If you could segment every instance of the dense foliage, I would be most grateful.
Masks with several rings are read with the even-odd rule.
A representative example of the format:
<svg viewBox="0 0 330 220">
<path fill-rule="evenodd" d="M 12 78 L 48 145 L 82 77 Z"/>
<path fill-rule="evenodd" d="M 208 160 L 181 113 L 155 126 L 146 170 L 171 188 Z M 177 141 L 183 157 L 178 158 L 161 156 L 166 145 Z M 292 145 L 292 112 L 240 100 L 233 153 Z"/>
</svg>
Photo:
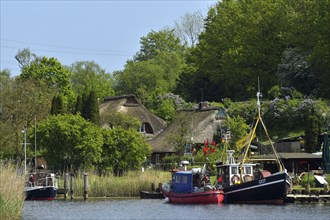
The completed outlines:
<svg viewBox="0 0 330 220">
<path fill-rule="evenodd" d="M 21 74 L 15 78 L 11 78 L 9 70 L 0 70 L 0 158 L 23 159 L 21 145 L 23 137 L 22 129 L 26 127 L 31 128 L 36 120 L 38 127 L 38 148 L 54 168 L 59 168 L 64 160 L 71 164 L 72 168 L 96 166 L 103 169 L 109 169 L 119 174 L 139 166 L 150 152 L 150 148 L 136 131 L 140 125 L 139 120 L 113 112 L 99 116 L 99 105 L 106 96 L 135 94 L 150 111 L 169 122 L 180 119 L 176 117 L 176 110 L 190 106 L 199 101 L 219 102 L 226 108 L 229 116 L 227 126 L 231 128 L 233 135 L 233 143 L 242 138 L 255 117 L 255 101 L 248 101 L 254 98 L 258 87 L 257 80 L 259 76 L 261 90 L 264 94 L 262 108 L 263 117 L 273 138 L 306 134 L 306 152 L 316 151 L 317 134 L 329 130 L 330 116 L 329 100 L 330 95 L 329 20 L 330 1 L 242 0 L 224 0 L 209 9 L 207 17 L 202 22 L 200 13 L 186 14 L 181 21 L 176 21 L 176 29 L 152 30 L 140 39 L 141 48 L 126 64 L 124 69 L 110 74 L 93 61 L 78 61 L 66 68 L 54 57 L 37 56 L 28 49 L 19 50 L 15 57 L 21 69 Z M 189 140 L 183 127 L 171 140 L 179 152 L 183 152 L 183 147 Z M 110 130 L 104 131 L 99 127 L 100 124 L 109 126 Z M 135 154 L 128 153 L 123 150 L 132 150 Z M 120 158 L 126 161 L 118 163 Z"/>
<path fill-rule="evenodd" d="M 103 140 L 102 135 L 98 127 L 78 115 L 65 114 L 61 115 L 50 116 L 38 125 L 37 130 L 37 137 L 38 148 L 45 157 L 49 166 L 60 171 L 63 162 L 65 161 L 71 169 L 75 170 L 80 167 L 90 168 L 94 163 L 100 162 L 102 150 Z"/>
<path fill-rule="evenodd" d="M 187 101 L 195 101 L 200 100 L 200 90 L 203 90 L 204 99 L 219 101 L 223 98 L 230 98 L 234 100 L 245 100 L 253 97 L 257 88 L 257 77 L 260 77 L 262 91 L 268 91 L 272 86 L 281 84 L 288 87 L 293 87 L 305 95 L 314 95 L 326 98 L 330 96 L 328 84 L 330 80 L 329 43 L 329 1 L 315 1 L 305 0 L 301 1 L 271 0 L 257 0 L 253 1 L 239 0 L 226 0 L 218 3 L 215 7 L 210 9 L 206 19 L 205 30 L 200 36 L 199 43 L 186 60 L 188 65 L 180 76 L 180 80 L 178 84 L 178 91 Z"/>
<path fill-rule="evenodd" d="M 5 73 L 1 73 L 0 82 L 1 87 L 0 92 L 0 132 L 1 136 L 0 141 L 0 158 L 5 158 L 10 157 L 19 160 L 23 158 L 22 144 L 23 136 L 22 130 L 27 126 L 29 127 L 35 120 L 40 121 L 47 117 L 50 111 L 50 103 L 52 98 L 52 94 L 46 86 L 40 85 L 31 79 L 22 80 L 20 79 L 12 79 Z"/>
<path fill-rule="evenodd" d="M 108 130 L 103 130 L 104 141 L 102 159 L 102 166 L 108 167 L 112 167 L 113 174 L 120 175 L 129 170 L 136 169 L 140 168 L 146 159 L 152 152 L 151 147 L 147 142 L 143 135 L 131 129 L 124 129 L 119 127 Z"/>
<path fill-rule="evenodd" d="M 65 95 L 71 95 L 72 90 L 71 89 L 70 79 L 71 73 L 55 58 L 40 57 L 28 65 L 23 66 L 20 76 L 23 79 L 28 79 L 26 78 L 34 79 L 42 85 L 46 85 L 50 89 L 57 93 L 61 93 Z"/>
<path fill-rule="evenodd" d="M 108 73 L 97 64 L 93 61 L 79 61 L 74 63 L 68 68 L 72 73 L 71 78 L 72 88 L 76 96 L 82 96 L 83 93 L 88 94 L 92 91 L 96 92 L 96 97 L 101 100 L 108 96 L 112 96 L 115 94 L 114 89 L 114 80 L 111 74 Z"/>
</svg>

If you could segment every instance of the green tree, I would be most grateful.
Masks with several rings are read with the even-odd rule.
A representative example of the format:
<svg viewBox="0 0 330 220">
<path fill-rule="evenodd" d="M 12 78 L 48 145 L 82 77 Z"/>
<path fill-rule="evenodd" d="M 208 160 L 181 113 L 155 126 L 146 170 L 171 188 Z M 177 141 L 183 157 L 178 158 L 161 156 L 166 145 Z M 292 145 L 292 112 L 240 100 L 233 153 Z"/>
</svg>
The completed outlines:
<svg viewBox="0 0 330 220">
<path fill-rule="evenodd" d="M 151 60 L 157 57 L 160 53 L 167 52 L 171 53 L 172 54 L 183 54 L 185 48 L 181 45 L 180 40 L 179 38 L 175 36 L 174 30 L 166 29 L 157 32 L 152 30 L 152 31 L 147 34 L 147 36 L 142 37 L 140 41 L 141 47 L 139 52 L 135 55 L 134 60 L 135 62 Z"/>
<path fill-rule="evenodd" d="M 50 113 L 51 115 L 64 114 L 65 112 L 63 100 L 61 95 L 57 95 L 59 96 L 54 96 L 52 100 L 52 103 Z"/>
<path fill-rule="evenodd" d="M 19 50 L 17 54 L 16 53 L 15 58 L 18 62 L 21 69 L 22 69 L 26 66 L 30 66 L 34 61 L 35 63 L 37 59 L 40 59 L 37 55 L 31 52 L 30 49 L 26 48 L 22 49 L 24 50 Z"/>
<path fill-rule="evenodd" d="M 166 83 L 163 77 L 164 71 L 159 65 L 155 64 L 150 61 L 143 61 L 139 62 L 130 62 L 126 64 L 124 71 L 120 74 L 116 74 L 117 86 L 117 90 L 121 94 L 136 94 L 142 101 L 144 97 L 141 94 L 143 94 L 143 91 L 149 92 L 161 88 L 161 90 L 165 90 L 166 86 Z"/>
<path fill-rule="evenodd" d="M 140 168 L 145 160 L 152 152 L 151 147 L 146 140 L 140 133 L 135 130 L 129 129 L 127 130 L 121 127 L 117 127 L 109 130 L 104 130 L 103 135 L 104 141 L 102 159 L 102 167 L 112 167 L 113 173 L 119 176 L 125 172 L 132 169 L 136 169 Z"/>
<path fill-rule="evenodd" d="M 31 79 L 27 80 L 22 80 L 18 78 L 9 78 L 2 75 L 0 78 L 0 87 L 1 85 L 0 94 L 0 131 L 1 135 L 0 142 L 0 157 L 7 157 L 17 159 L 22 159 L 23 153 L 21 144 L 23 139 L 22 129 L 26 126 L 30 127 L 30 124 L 34 124 L 36 118 L 38 122 L 50 114 L 50 101 L 53 94 L 44 86 L 40 85 Z"/>
<path fill-rule="evenodd" d="M 158 56 L 154 59 L 154 63 L 160 67 L 163 71 L 163 75 L 160 77 L 164 80 L 160 82 L 165 86 L 160 87 L 163 88 L 167 92 L 172 92 L 175 88 L 181 72 L 185 65 L 184 63 L 184 59 L 181 54 L 178 53 L 162 52 L 158 54 Z"/>
<path fill-rule="evenodd" d="M 11 82 L 11 73 L 9 69 L 4 69 L 0 71 L 0 88 L 2 89 L 5 85 L 5 84 L 9 83 L 10 80 Z"/>
<path fill-rule="evenodd" d="M 81 114 L 84 119 L 88 120 L 88 96 L 86 93 L 83 93 L 82 96 L 82 110 Z"/>
<path fill-rule="evenodd" d="M 225 122 L 225 126 L 226 126 L 230 129 L 231 133 L 230 145 L 236 147 L 236 142 L 242 138 L 247 135 L 250 127 L 246 123 L 245 119 L 239 116 L 235 116 L 237 117 L 227 117 Z"/>
<path fill-rule="evenodd" d="M 307 116 L 307 121 L 305 131 L 305 151 L 309 153 L 313 153 L 319 150 L 318 143 L 318 135 L 320 130 L 318 117 L 312 112 L 313 113 Z"/>
<path fill-rule="evenodd" d="M 329 38 L 330 30 L 328 25 L 329 21 L 329 15 L 330 1 L 316 1 L 304 0 L 302 1 L 287 1 L 287 10 L 285 11 L 287 16 L 287 30 L 283 32 L 283 36 L 290 47 L 298 50 L 308 55 L 304 57 L 304 61 L 310 64 L 309 75 L 313 77 L 312 79 L 316 84 L 313 93 L 316 95 L 326 98 L 330 96 L 330 88 L 329 90 L 330 77 Z"/>
<path fill-rule="evenodd" d="M 75 114 L 79 114 L 78 113 L 82 115 L 83 109 L 83 107 L 82 96 L 78 95 L 76 99 L 75 112 Z"/>
<path fill-rule="evenodd" d="M 22 66 L 21 75 L 20 73 L 20 78 L 25 79 L 29 78 L 35 80 L 41 84 L 46 85 L 50 89 L 51 89 L 57 93 L 61 93 L 66 96 L 71 97 L 72 93 L 71 87 L 70 80 L 71 73 L 55 58 L 39 57 L 26 65 Z"/>
<path fill-rule="evenodd" d="M 174 146 L 176 152 L 180 159 L 184 152 L 184 149 L 187 143 L 191 143 L 191 139 L 190 141 L 191 136 L 191 132 L 189 128 L 189 122 L 186 120 L 185 119 L 184 114 L 179 114 L 172 120 L 175 120 L 176 121 L 178 125 L 176 129 L 170 134 L 167 140 L 167 141 L 170 146 Z"/>
<path fill-rule="evenodd" d="M 268 97 L 271 98 L 269 99 L 280 98 L 282 94 L 281 92 L 281 88 L 277 85 L 273 86 L 268 92 Z"/>
<path fill-rule="evenodd" d="M 176 113 L 175 105 L 171 99 L 163 99 L 157 106 L 156 110 L 152 111 L 159 117 L 160 117 L 169 122 L 175 117 Z"/>
<path fill-rule="evenodd" d="M 98 100 L 94 91 L 90 91 L 88 99 L 87 110 L 88 108 L 88 119 L 95 124 L 99 126 L 100 124 L 100 120 L 99 107 Z"/>
<path fill-rule="evenodd" d="M 71 81 L 73 90 L 77 96 L 80 95 L 80 96 L 84 93 L 88 94 L 93 90 L 96 94 L 97 98 L 101 100 L 108 96 L 114 96 L 114 79 L 112 75 L 106 72 L 104 68 L 103 70 L 98 64 L 93 61 L 80 61 L 72 64 L 68 69 L 72 72 Z"/>
<path fill-rule="evenodd" d="M 278 73 L 279 78 L 283 85 L 288 87 L 292 87 L 305 94 L 309 95 L 315 93 L 315 89 L 317 88 L 317 81 L 316 77 L 312 71 L 311 64 L 305 59 L 309 55 L 298 49 L 293 49 L 289 48 L 283 52 L 281 63 L 278 66 Z"/>
<path fill-rule="evenodd" d="M 273 65 L 276 65 L 279 59 L 283 42 L 277 37 L 283 17 L 279 14 L 281 9 L 278 4 L 270 0 L 264 1 L 222 1 L 209 11 L 205 26 L 205 32 L 201 34 L 199 45 L 193 50 L 191 59 L 193 68 L 196 68 L 194 80 L 201 81 L 199 88 L 203 89 L 205 99 L 212 100 L 216 97 L 218 102 L 223 98 L 229 97 L 235 100 L 243 100 L 253 96 L 254 94 L 257 76 L 261 79 L 263 87 L 267 88 L 276 82 Z"/>
<path fill-rule="evenodd" d="M 329 66 L 329 29 L 327 24 L 329 19 L 329 2 L 304 0 L 300 1 L 284 1 L 262 0 L 248 1 L 241 0 L 237 1 L 219 1 L 216 6 L 211 8 L 205 21 L 205 31 L 201 33 L 198 44 L 187 57 L 187 65 L 180 77 L 178 85 L 181 95 L 189 101 L 196 100 L 202 89 L 204 99 L 219 101 L 224 98 L 230 98 L 234 100 L 245 100 L 254 97 L 257 85 L 256 78 L 260 78 L 262 91 L 267 91 L 273 86 L 279 84 L 279 79 L 277 74 L 278 64 L 287 64 L 282 60 L 282 54 L 291 49 L 300 51 L 298 55 L 291 56 L 292 60 L 288 63 L 296 64 L 304 62 L 304 66 L 295 66 L 295 69 L 288 69 L 292 76 L 302 80 L 301 84 L 293 79 L 288 82 L 295 82 L 303 89 L 307 83 L 307 89 L 320 96 L 328 97 L 324 94 L 329 94 L 329 88 L 324 85 L 330 81 Z M 299 75 L 294 74 L 297 69 Z M 300 57 L 298 61 L 293 60 Z"/>
<path fill-rule="evenodd" d="M 92 122 L 97 125 L 100 125 L 100 119 L 99 108 L 98 97 L 97 99 L 96 94 L 94 91 L 90 91 L 88 95 L 85 93 L 82 94 L 82 97 L 78 96 L 77 99 L 75 109 L 76 113 L 80 113 L 83 118 Z"/>
<path fill-rule="evenodd" d="M 80 168 L 90 168 L 101 160 L 103 141 L 102 133 L 100 129 L 92 123 L 85 120 L 79 115 L 66 114 L 62 115 L 54 115 L 49 117 L 37 125 L 37 140 L 39 148 L 41 149 L 40 153 L 45 156 L 47 163 L 53 168 L 59 170 L 61 167 L 61 163 L 65 160 L 69 163 L 71 171 Z"/>
<path fill-rule="evenodd" d="M 141 38 L 141 48 L 132 61 L 127 62 L 123 71 L 118 71 L 113 74 L 116 80 L 116 94 L 135 94 L 147 108 L 150 108 L 153 103 L 153 99 L 159 95 L 165 94 L 174 90 L 181 71 L 184 66 L 184 59 L 185 47 L 180 44 L 180 40 L 174 34 L 173 30 L 166 29 L 158 32 L 153 31 L 149 32 L 147 36 Z"/>
</svg>

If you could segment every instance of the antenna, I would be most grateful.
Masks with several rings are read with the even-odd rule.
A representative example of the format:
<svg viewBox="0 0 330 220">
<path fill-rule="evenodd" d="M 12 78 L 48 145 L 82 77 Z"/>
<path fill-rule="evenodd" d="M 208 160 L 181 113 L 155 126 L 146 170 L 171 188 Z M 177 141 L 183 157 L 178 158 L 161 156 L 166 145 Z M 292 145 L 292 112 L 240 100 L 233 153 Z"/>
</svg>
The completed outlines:
<svg viewBox="0 0 330 220">
<path fill-rule="evenodd" d="M 262 93 L 260 91 L 260 87 L 259 76 L 258 78 L 258 91 L 256 97 L 257 95 L 257 107 L 259 114 L 260 112 L 260 105 L 261 107 L 260 100 L 261 96 L 262 98 Z"/>
</svg>

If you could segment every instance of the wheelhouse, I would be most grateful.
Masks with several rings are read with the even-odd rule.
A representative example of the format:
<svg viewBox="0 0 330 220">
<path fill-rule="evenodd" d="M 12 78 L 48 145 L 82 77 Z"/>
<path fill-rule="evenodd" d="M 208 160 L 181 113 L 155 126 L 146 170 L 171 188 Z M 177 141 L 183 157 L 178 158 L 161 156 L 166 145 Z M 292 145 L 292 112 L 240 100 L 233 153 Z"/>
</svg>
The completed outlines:
<svg viewBox="0 0 330 220">
<path fill-rule="evenodd" d="M 217 165 L 217 178 L 219 181 L 219 177 L 222 181 L 223 187 L 241 183 L 242 182 L 247 182 L 252 180 L 254 175 L 254 171 L 253 171 L 255 164 L 246 164 L 242 165 L 238 164 L 234 164 L 220 165 L 221 164 Z M 240 174 L 240 169 L 242 169 L 242 171 Z M 217 181 L 220 183 L 222 182 Z"/>
<path fill-rule="evenodd" d="M 194 192 L 196 189 L 197 188 L 201 186 L 201 169 L 199 168 L 193 168 L 192 170 L 188 171 L 180 171 L 172 173 L 172 178 L 173 192 L 180 193 L 187 193 Z"/>
<path fill-rule="evenodd" d="M 218 163 L 216 167 L 217 167 L 217 173 L 218 185 L 222 185 L 224 187 L 230 186 L 236 184 L 238 184 L 242 182 L 247 182 L 252 180 L 254 175 L 254 168 L 257 164 L 250 163 L 240 164 L 235 162 L 233 155 L 234 151 L 230 150 L 228 150 L 228 159 L 226 162 L 226 164 L 222 164 L 222 162 Z"/>
</svg>

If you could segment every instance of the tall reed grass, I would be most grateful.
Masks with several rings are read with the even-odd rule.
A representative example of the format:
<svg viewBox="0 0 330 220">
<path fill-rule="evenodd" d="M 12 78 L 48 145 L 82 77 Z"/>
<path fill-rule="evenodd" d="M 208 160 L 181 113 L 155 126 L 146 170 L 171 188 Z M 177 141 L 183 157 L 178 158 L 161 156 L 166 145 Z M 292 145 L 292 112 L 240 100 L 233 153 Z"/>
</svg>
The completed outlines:
<svg viewBox="0 0 330 220">
<path fill-rule="evenodd" d="M 17 170 L 16 166 L 9 164 L 4 164 L 0 161 L 0 219 L 20 219 L 22 216 L 22 211 L 23 209 L 25 196 L 24 191 L 25 175 L 17 175 Z"/>
<path fill-rule="evenodd" d="M 149 170 L 144 172 L 138 171 L 129 171 L 126 175 L 119 177 L 111 174 L 106 176 L 100 176 L 88 173 L 88 197 L 138 197 L 141 190 L 151 191 L 151 187 L 152 183 L 155 184 L 155 188 L 157 188 L 159 183 L 165 182 L 171 179 L 171 176 L 169 172 Z M 73 184 L 73 189 L 74 193 L 73 196 L 78 197 L 82 197 L 84 192 L 84 174 L 79 174 L 74 177 Z M 63 184 L 60 180 L 60 187 Z"/>
</svg>

